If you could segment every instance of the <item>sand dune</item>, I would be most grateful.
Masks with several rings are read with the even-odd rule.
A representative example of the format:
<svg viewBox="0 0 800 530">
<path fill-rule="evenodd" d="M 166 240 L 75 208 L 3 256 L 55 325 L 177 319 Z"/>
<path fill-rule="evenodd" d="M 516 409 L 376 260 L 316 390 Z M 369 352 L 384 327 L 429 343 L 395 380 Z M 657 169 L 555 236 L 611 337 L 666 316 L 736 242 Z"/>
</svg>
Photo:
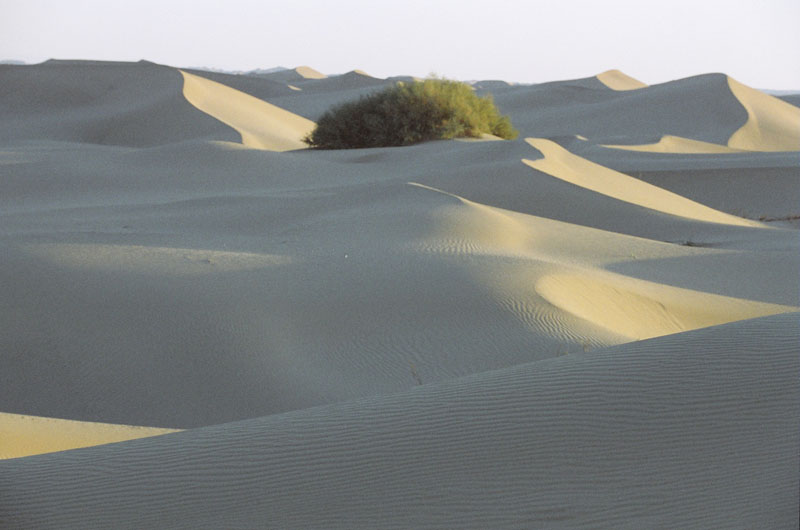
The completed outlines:
<svg viewBox="0 0 800 530">
<path fill-rule="evenodd" d="M 93 446 L 164 434 L 177 431 L 171 429 L 167 429 L 75 421 L 4 413 L 0 412 L 0 459 L 7 459 Z"/>
<path fill-rule="evenodd" d="M 303 67 L 263 77 L 180 70 L 150 63 L 56 61 L 30 66 L 0 66 L 0 428 L 0 451 L 15 458 L 0 462 L 0 525 L 4 528 L 138 527 L 425 528 L 732 528 L 785 528 L 797 522 L 797 325 L 800 307 L 799 170 L 795 108 L 716 73 L 649 86 L 614 70 L 587 78 L 530 86 L 478 81 L 476 90 L 489 91 L 522 134 L 518 141 L 444 141 L 399 148 L 335 151 L 304 150 L 301 138 L 330 106 L 372 92 L 403 77 L 376 79 L 358 71 L 327 78 Z"/>
<path fill-rule="evenodd" d="M 273 72 L 254 74 L 259 77 L 285 83 L 297 83 L 298 81 L 324 79 L 328 76 L 308 66 L 300 66 L 292 69 L 281 70 Z"/>
<path fill-rule="evenodd" d="M 798 404 L 797 313 L 716 327 L 490 372 L 392 395 L 117 444 L 0 462 L 0 521 L 6 527 L 68 528 L 82 526 L 260 527 L 305 528 L 500 528 L 537 527 L 560 528 L 635 527 L 726 528 L 732 527 L 789 528 L 797 522 Z"/>
<path fill-rule="evenodd" d="M 287 83 L 267 77 L 231 74 L 201 70 L 189 69 L 181 69 L 181 71 L 189 73 L 202 78 L 211 80 L 252 96 L 262 100 L 267 100 L 293 94 L 293 90 Z"/>
<path fill-rule="evenodd" d="M 580 135 L 598 143 L 615 145 L 651 143 L 665 135 L 669 135 L 727 146 L 728 139 L 748 121 L 748 113 L 729 88 L 728 77 L 722 74 L 705 74 L 699 76 L 653 85 L 635 90 L 611 90 L 596 77 L 592 78 L 597 86 L 593 88 L 591 83 L 568 81 L 535 85 L 497 94 L 496 101 L 503 111 L 515 117 L 514 123 L 523 136 L 547 138 Z M 651 142 L 641 142 L 642 138 L 654 138 Z"/>
<path fill-rule="evenodd" d="M 239 140 L 236 132 L 189 104 L 181 94 L 182 78 L 176 69 L 151 63 L 49 62 L 40 65 L 26 66 L 0 66 L 0 73 L 3 81 L 0 87 L 0 141 L 8 142 L 51 140 L 55 141 L 124 146 L 146 147 L 194 139 Z"/>
<path fill-rule="evenodd" d="M 597 75 L 597 79 L 610 88 L 614 90 L 620 91 L 635 90 L 649 86 L 648 85 L 640 81 L 629 76 L 618 70 L 610 70 Z"/>
<path fill-rule="evenodd" d="M 800 149 L 800 109 L 778 99 L 728 78 L 730 89 L 748 113 L 748 121 L 729 138 L 728 145 L 734 148 L 762 151 L 796 151 Z"/>
<path fill-rule="evenodd" d="M 462 207 L 450 207 L 438 214 L 441 219 L 437 232 L 423 246 L 424 250 L 456 254 L 515 258 L 518 263 L 495 267 L 483 280 L 495 290 L 495 296 L 538 334 L 568 335 L 564 331 L 577 328 L 576 320 L 591 324 L 627 340 L 640 340 L 750 318 L 800 310 L 793 306 L 761 303 L 637 280 L 601 270 L 603 264 L 613 263 L 620 258 L 609 253 L 609 248 L 623 247 L 640 256 L 677 256 L 682 253 L 639 241 L 624 241 L 622 236 L 582 227 L 567 225 L 476 203 L 451 195 L 461 201 Z M 580 339 L 589 343 L 609 339 L 584 329 Z M 503 271 L 502 279 L 496 279 L 497 271 Z"/>
<path fill-rule="evenodd" d="M 565 272 L 559 272 L 539 279 L 535 287 L 536 291 L 551 304 L 614 333 L 636 340 L 640 340 L 761 316 L 797 311 L 797 307 L 775 305 L 742 300 L 650 283 L 641 282 L 622 276 Z"/>
<path fill-rule="evenodd" d="M 755 227 L 764 225 L 714 210 L 703 205 L 597 164 L 572 154 L 562 148 L 550 140 L 543 139 L 527 138 L 527 142 L 543 154 L 545 158 L 523 161 L 529 166 L 571 183 L 617 199 L 661 212 L 702 221 Z"/>
<path fill-rule="evenodd" d="M 241 135 L 243 144 L 248 147 L 279 151 L 305 148 L 302 138 L 311 132 L 315 126 L 314 122 L 221 84 L 181 71 L 184 78 L 183 92 L 188 101 L 194 106 L 235 129 Z"/>
</svg>

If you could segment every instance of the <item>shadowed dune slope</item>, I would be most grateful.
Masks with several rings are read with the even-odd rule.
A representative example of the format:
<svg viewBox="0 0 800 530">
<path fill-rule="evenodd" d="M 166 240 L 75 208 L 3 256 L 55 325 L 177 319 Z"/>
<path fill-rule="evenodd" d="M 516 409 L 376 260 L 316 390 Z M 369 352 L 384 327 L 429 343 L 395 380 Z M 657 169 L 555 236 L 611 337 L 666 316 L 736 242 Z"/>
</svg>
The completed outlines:
<svg viewBox="0 0 800 530">
<path fill-rule="evenodd" d="M 793 106 L 779 99 L 744 85 L 729 77 L 728 82 L 731 91 L 748 114 L 747 122 L 732 134 L 725 145 L 699 141 L 665 134 L 658 142 L 641 145 L 606 145 L 611 148 L 668 153 L 719 153 L 749 151 L 800 151 L 800 109 Z"/>
<path fill-rule="evenodd" d="M 127 424 L 179 428 L 194 427 L 404 390 L 416 384 L 415 374 L 428 383 L 711 323 L 782 311 L 796 304 L 796 288 L 779 275 L 798 242 L 793 232 L 682 219 L 615 199 L 532 170 L 519 161 L 534 150 L 523 142 L 437 142 L 405 149 L 275 153 L 219 144 L 181 144 L 143 150 L 85 149 L 47 153 L 18 149 L 19 156 L 45 156 L 43 161 L 8 165 L 0 251 L 0 350 L 7 352 L 0 378 L 0 401 L 5 412 Z M 650 309 L 683 293 L 686 302 L 641 315 L 636 329 L 624 329 L 575 310 L 568 282 L 537 283 L 559 274 L 576 275 L 594 303 L 625 305 L 633 300 Z M 647 287 L 602 269 L 640 260 L 661 260 L 669 285 Z M 693 281 L 696 260 L 717 258 L 724 251 L 737 266 L 728 281 Z M 611 232 L 613 224 L 659 240 Z M 678 244 L 690 238 L 719 248 L 699 248 Z M 755 243 L 765 246 L 757 261 L 747 259 Z"/>
<path fill-rule="evenodd" d="M 220 74 L 203 73 L 202 77 L 144 61 L 137 63 L 108 63 L 85 61 L 52 61 L 32 66 L 0 66 L 0 141 L 44 140 L 138 147 L 146 147 L 199 139 L 234 141 L 240 140 L 250 147 L 278 150 L 305 148 L 301 138 L 314 127 L 313 122 L 267 103 L 257 98 L 292 93 L 288 87 L 266 80 Z M 216 78 L 245 86 L 248 94 L 205 77 Z"/>
<path fill-rule="evenodd" d="M 552 137 L 557 136 L 580 135 L 605 144 L 638 144 L 656 142 L 662 135 L 670 135 L 722 145 L 726 145 L 730 136 L 748 121 L 748 113 L 729 88 L 728 77 L 722 74 L 706 74 L 627 91 L 610 90 L 604 84 L 598 89 L 575 85 L 572 81 L 536 85 L 498 93 L 495 99 L 502 112 L 511 114 L 513 123 L 523 136 Z M 642 142 L 642 138 L 652 138 L 651 142 Z"/>
<path fill-rule="evenodd" d="M 348 90 L 377 87 L 388 84 L 386 80 L 374 77 L 361 70 L 356 69 L 340 75 L 330 76 L 323 79 L 318 79 L 305 85 L 308 90 L 318 91 L 323 92 Z"/>
<path fill-rule="evenodd" d="M 38 454 L 47 453 L 117 442 L 175 432 L 176 430 L 145 427 L 77 421 L 43 417 L 18 415 L 0 412 L 0 459 L 16 458 Z"/>
<path fill-rule="evenodd" d="M 99 527 L 248 528 L 265 526 L 287 528 L 630 528 L 790 528 L 797 523 L 799 386 L 797 378 L 798 313 L 741 322 L 524 365 L 387 396 L 117 444 L 0 462 L 0 521 L 4 528 L 72 528 Z"/>
<path fill-rule="evenodd" d="M 142 61 L 138 63 L 66 62 L 54 61 L 32 66 L 0 66 L 0 142 L 7 142 L 52 140 L 95 144 L 145 147 L 196 139 L 209 139 L 236 141 L 239 137 L 235 131 L 192 106 L 182 95 L 183 78 L 176 69 Z"/>
</svg>

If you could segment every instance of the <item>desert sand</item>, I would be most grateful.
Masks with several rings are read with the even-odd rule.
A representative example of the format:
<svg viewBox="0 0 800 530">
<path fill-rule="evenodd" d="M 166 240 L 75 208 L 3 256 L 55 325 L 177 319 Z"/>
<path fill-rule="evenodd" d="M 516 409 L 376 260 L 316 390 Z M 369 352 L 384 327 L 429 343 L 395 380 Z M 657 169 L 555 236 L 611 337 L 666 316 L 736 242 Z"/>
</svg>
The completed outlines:
<svg viewBox="0 0 800 530">
<path fill-rule="evenodd" d="M 0 65 L 0 427 L 0 528 L 164 527 L 179 528 L 790 528 L 796 525 L 800 431 L 800 163 L 800 108 L 717 73 L 650 85 L 615 70 L 582 79 L 527 85 L 477 81 L 522 133 L 515 141 L 438 141 L 408 147 L 333 151 L 305 150 L 301 139 L 328 108 L 394 82 L 359 71 L 328 77 L 307 66 L 255 75 L 229 75 L 141 62 L 50 61 L 32 66 Z"/>
</svg>

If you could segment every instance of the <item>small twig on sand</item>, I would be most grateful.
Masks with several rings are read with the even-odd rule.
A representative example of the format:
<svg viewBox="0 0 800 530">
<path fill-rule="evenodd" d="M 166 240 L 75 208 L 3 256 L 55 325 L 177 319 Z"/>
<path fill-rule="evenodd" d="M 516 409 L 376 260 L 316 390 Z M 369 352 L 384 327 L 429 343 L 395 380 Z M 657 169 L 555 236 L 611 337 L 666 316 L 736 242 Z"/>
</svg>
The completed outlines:
<svg viewBox="0 0 800 530">
<path fill-rule="evenodd" d="M 413 363 L 409 361 L 409 365 L 411 370 L 411 374 L 419 386 L 423 385 L 423 383 Z"/>
</svg>

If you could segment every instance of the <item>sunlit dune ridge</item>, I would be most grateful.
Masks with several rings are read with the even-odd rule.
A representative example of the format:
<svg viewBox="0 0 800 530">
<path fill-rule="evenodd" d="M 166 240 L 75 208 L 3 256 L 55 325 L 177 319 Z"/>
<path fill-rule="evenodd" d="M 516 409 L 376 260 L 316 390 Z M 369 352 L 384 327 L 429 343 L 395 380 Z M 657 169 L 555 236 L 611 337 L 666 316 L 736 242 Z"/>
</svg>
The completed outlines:
<svg viewBox="0 0 800 530">
<path fill-rule="evenodd" d="M 569 337 L 579 322 L 600 328 L 623 341 L 640 340 L 739 320 L 795 311 L 798 307 L 739 299 L 635 279 L 603 270 L 603 264 L 613 263 L 613 249 L 627 248 L 631 252 L 668 255 L 668 250 L 658 248 L 658 243 L 589 228 L 549 220 L 476 203 L 448 193 L 460 202 L 437 211 L 437 226 L 422 248 L 426 251 L 444 252 L 465 256 L 471 255 L 498 258 L 491 268 L 476 267 L 473 274 L 491 289 L 498 302 L 513 312 L 537 334 Z M 602 334 L 583 329 L 584 333 L 599 341 L 608 340 Z"/>
<path fill-rule="evenodd" d="M 795 151 L 800 150 L 800 108 L 745 85 L 729 77 L 728 82 L 732 92 L 746 110 L 748 115 L 748 122 L 732 135 L 728 142 L 728 147 L 757 151 Z"/>
<path fill-rule="evenodd" d="M 241 136 L 243 144 L 248 147 L 277 151 L 306 148 L 302 140 L 315 126 L 314 122 L 259 99 L 214 81 L 181 71 L 184 78 L 183 94 L 189 102 L 199 109 L 235 129 Z"/>
<path fill-rule="evenodd" d="M 616 69 L 604 72 L 596 76 L 598 80 L 608 87 L 614 90 L 620 91 L 635 90 L 649 86 L 648 85 Z"/>
<path fill-rule="evenodd" d="M 756 222 L 715 210 L 671 192 L 605 167 L 573 154 L 563 148 L 551 140 L 536 138 L 526 138 L 527 142 L 545 156 L 537 160 L 523 160 L 528 166 L 587 189 L 633 204 L 661 212 L 702 221 L 752 227 L 764 226 Z"/>
</svg>

